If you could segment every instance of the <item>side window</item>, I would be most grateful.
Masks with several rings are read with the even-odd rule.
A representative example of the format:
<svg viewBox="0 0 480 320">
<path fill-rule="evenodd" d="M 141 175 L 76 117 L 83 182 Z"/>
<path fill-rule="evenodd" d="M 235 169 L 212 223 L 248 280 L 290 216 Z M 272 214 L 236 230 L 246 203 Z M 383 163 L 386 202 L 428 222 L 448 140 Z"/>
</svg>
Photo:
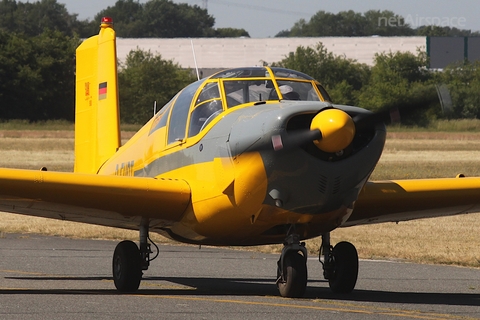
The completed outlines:
<svg viewBox="0 0 480 320">
<path fill-rule="evenodd" d="M 197 134 L 212 120 L 219 114 L 223 111 L 222 102 L 221 103 L 220 93 L 217 82 L 213 83 L 210 83 L 205 86 L 200 93 L 193 111 L 190 118 L 189 136 L 193 136 Z"/>
<path fill-rule="evenodd" d="M 318 84 L 316 84 L 317 88 L 320 92 L 322 96 L 324 101 L 327 101 L 332 102 L 332 100 L 328 93 L 327 92 L 324 88 L 324 87 Z"/>
<path fill-rule="evenodd" d="M 194 96 L 197 90 L 205 80 L 200 80 L 190 85 L 185 88 L 180 92 L 176 101 L 175 102 L 171 113 L 168 131 L 168 144 L 185 139 L 186 128 L 186 124 L 191 103 Z"/>
<path fill-rule="evenodd" d="M 172 105 L 173 101 L 175 101 L 176 96 L 173 98 L 160 110 L 158 112 L 155 116 L 155 118 L 153 122 L 150 130 L 149 135 L 156 131 L 157 130 L 165 126 L 166 126 L 167 121 L 170 109 Z"/>
<path fill-rule="evenodd" d="M 220 94 L 217 81 L 213 83 L 208 83 L 202 90 L 197 100 L 196 104 L 200 104 L 200 103 L 210 99 L 219 98 L 220 98 Z"/>
</svg>

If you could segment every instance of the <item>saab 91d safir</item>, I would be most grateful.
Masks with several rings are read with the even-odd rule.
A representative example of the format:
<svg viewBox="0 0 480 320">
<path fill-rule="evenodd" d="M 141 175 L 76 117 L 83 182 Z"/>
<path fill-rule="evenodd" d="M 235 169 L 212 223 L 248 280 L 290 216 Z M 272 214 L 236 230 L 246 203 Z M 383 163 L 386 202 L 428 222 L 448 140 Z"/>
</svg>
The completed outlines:
<svg viewBox="0 0 480 320">
<path fill-rule="evenodd" d="M 310 76 L 293 70 L 271 67 L 254 67 L 226 70 L 192 83 L 177 94 L 122 147 L 120 142 L 115 35 L 110 18 L 104 18 L 99 34 L 84 41 L 77 50 L 75 144 L 75 164 L 73 173 L 8 169 L 0 169 L 0 210 L 9 212 L 139 230 L 139 246 L 130 240 L 119 243 L 113 255 L 113 277 L 116 288 L 121 291 L 136 291 L 139 287 L 143 273 L 153 259 L 149 232 L 156 232 L 180 242 L 221 246 L 248 246 L 283 243 L 284 247 L 277 265 L 276 283 L 282 297 L 302 297 L 307 285 L 307 251 L 302 240 L 321 236 L 320 261 L 323 265 L 324 275 L 334 292 L 347 293 L 354 289 L 358 273 L 358 257 L 355 247 L 347 242 L 330 245 L 330 232 L 339 227 L 465 213 L 479 210 L 480 179 L 474 178 L 372 182 L 368 180 L 382 153 L 386 136 L 385 126 L 378 115 L 361 108 L 333 104 L 323 87 Z"/>
</svg>

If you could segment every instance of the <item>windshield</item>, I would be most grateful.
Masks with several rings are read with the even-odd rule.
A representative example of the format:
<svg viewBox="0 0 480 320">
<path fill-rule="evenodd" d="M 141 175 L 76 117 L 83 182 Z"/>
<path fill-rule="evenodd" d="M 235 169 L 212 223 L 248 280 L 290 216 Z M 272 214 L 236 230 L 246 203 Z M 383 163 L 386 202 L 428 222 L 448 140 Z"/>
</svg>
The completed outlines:
<svg viewBox="0 0 480 320">
<path fill-rule="evenodd" d="M 205 79 L 196 90 L 195 95 L 189 90 L 190 111 L 188 131 L 188 137 L 194 136 L 201 132 L 205 127 L 226 110 L 249 103 L 251 104 L 259 102 L 287 100 L 296 101 L 330 101 L 328 95 L 318 82 L 309 76 L 300 72 L 283 68 L 253 67 L 251 68 L 241 68 L 225 70 Z M 169 138 L 169 142 L 181 139 L 181 134 L 173 135 Z M 176 123 L 182 133 L 185 127 Z M 175 105 L 182 100 L 180 94 Z M 189 104 L 184 100 L 185 106 Z M 176 105 L 173 110 L 175 113 Z"/>
</svg>

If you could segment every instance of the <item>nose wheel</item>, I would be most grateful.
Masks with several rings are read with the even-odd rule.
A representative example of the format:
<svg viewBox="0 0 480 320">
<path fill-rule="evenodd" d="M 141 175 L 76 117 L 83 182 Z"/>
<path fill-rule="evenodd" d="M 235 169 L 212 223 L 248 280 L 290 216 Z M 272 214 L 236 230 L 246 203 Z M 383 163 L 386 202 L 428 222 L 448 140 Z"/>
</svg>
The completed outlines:
<svg viewBox="0 0 480 320">
<path fill-rule="evenodd" d="M 298 235 L 292 234 L 287 238 L 279 260 L 277 264 L 278 265 L 277 272 L 277 286 L 282 297 L 298 298 L 303 296 L 305 292 L 307 283 L 307 268 L 306 264 L 307 258 L 307 252 L 304 243 L 300 243 Z"/>
</svg>

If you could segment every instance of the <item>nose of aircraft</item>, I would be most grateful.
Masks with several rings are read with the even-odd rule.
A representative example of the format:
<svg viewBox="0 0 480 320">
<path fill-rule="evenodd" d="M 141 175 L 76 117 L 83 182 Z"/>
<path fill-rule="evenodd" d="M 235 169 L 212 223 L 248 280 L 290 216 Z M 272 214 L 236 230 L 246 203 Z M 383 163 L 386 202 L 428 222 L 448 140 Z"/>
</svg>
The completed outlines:
<svg viewBox="0 0 480 320">
<path fill-rule="evenodd" d="M 317 114 L 313 119 L 310 126 L 310 130 L 319 130 L 321 133 L 321 139 L 314 140 L 315 145 L 321 150 L 326 152 L 333 153 L 338 152 L 346 148 L 352 141 L 355 135 L 355 124 L 351 117 L 344 111 L 337 109 L 328 109 Z"/>
<path fill-rule="evenodd" d="M 294 149 L 313 142 L 318 149 L 326 153 L 337 153 L 347 148 L 355 138 L 356 132 L 356 125 L 353 119 L 346 111 L 328 106 L 316 114 L 306 112 L 313 111 L 310 105 L 301 105 L 305 108 L 299 110 L 300 106 L 295 105 L 288 109 L 272 108 L 265 107 L 251 116 L 238 118 L 232 127 L 229 142 L 233 154 L 240 154 L 247 151 L 251 152 L 263 150 L 284 151 Z M 312 118 L 308 119 L 311 114 Z"/>
</svg>

